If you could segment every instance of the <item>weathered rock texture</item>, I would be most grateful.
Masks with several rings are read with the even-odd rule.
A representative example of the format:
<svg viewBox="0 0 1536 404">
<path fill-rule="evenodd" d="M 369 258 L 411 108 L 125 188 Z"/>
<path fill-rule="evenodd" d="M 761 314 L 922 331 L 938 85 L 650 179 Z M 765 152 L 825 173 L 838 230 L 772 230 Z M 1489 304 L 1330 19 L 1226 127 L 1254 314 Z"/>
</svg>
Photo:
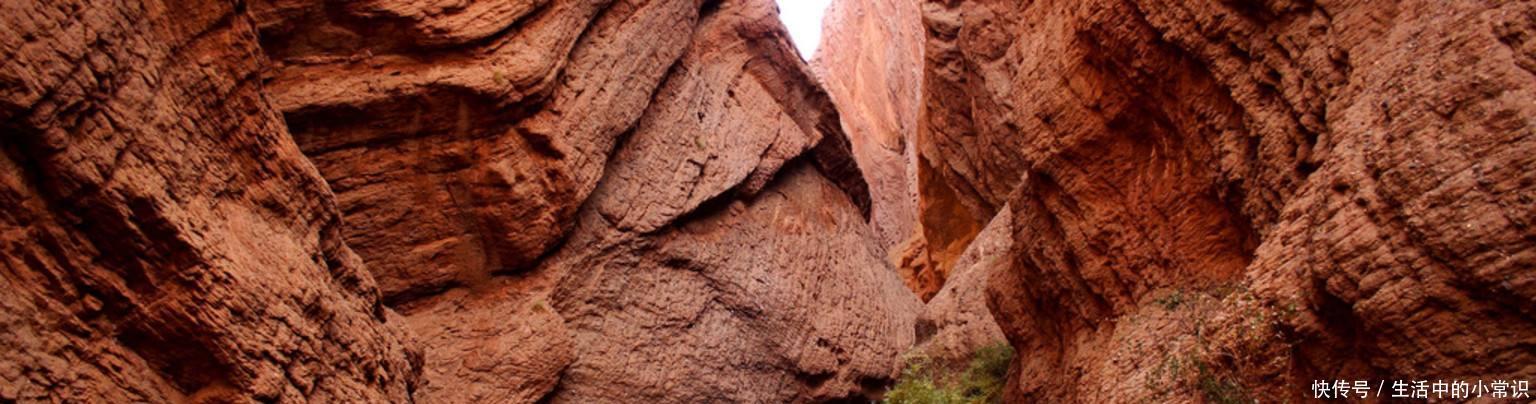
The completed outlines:
<svg viewBox="0 0 1536 404">
<path fill-rule="evenodd" d="M 921 78 L 923 37 L 918 2 L 903 0 L 838 0 L 829 5 L 824 19 L 821 43 L 811 64 L 816 74 L 837 107 L 863 176 L 869 184 L 873 201 L 871 225 L 882 248 L 890 251 L 917 234 L 916 223 L 917 202 L 913 148 L 909 146 L 915 137 Z"/>
<path fill-rule="evenodd" d="M 358 3 L 338 9 L 314 1 L 257 5 L 268 54 L 279 64 L 270 85 L 299 142 L 335 187 L 349 223 L 347 237 L 372 268 L 389 300 L 404 312 L 427 346 L 424 397 L 430 400 L 531 402 L 549 396 L 555 402 L 634 401 L 796 401 L 862 396 L 894 377 L 896 355 L 911 342 L 916 306 L 868 240 L 869 191 L 859 174 L 831 102 L 792 51 L 770 1 L 563 1 L 522 7 L 471 6 L 447 13 L 428 3 Z M 456 23 L 436 21 L 475 13 L 500 24 L 495 29 L 458 31 Z"/>
<path fill-rule="evenodd" d="M 972 235 L 944 247 L 953 249 L 932 254 L 918 218 L 917 158 L 919 149 L 915 146 L 922 75 L 923 30 L 919 2 L 904 0 L 835 0 L 827 11 L 821 45 L 812 65 L 837 107 L 864 177 L 868 180 L 874 205 L 870 222 L 882 249 L 909 288 L 925 301 L 916 324 L 917 346 L 902 355 L 919 355 L 963 370 L 978 348 L 1006 341 L 985 304 L 985 283 L 1011 244 L 1011 212 L 1001 211 L 988 224 L 985 235 Z"/>
<path fill-rule="evenodd" d="M 334 186 L 346 214 L 348 242 L 364 257 L 390 299 L 404 299 L 474 282 L 496 272 L 529 268 L 570 230 L 576 211 L 602 175 L 603 165 L 622 133 L 636 123 L 663 76 L 688 43 L 700 5 L 698 1 L 561 1 L 512 7 L 481 0 L 448 13 L 438 1 L 352 1 L 340 6 L 318 1 L 274 0 L 255 2 L 252 10 L 262 23 L 265 48 L 277 65 L 270 87 L 274 102 L 284 111 L 296 139 Z"/>
<path fill-rule="evenodd" d="M 926 302 L 942 289 L 957 259 L 995 210 L 976 211 L 977 218 L 961 216 L 970 226 L 955 226 L 956 217 L 940 212 L 949 207 L 935 206 L 920 211 L 919 206 L 940 203 L 933 195 L 941 184 L 932 183 L 919 199 L 920 149 L 916 143 L 923 77 L 924 36 L 918 0 L 838 0 L 827 9 L 822 41 L 812 65 L 837 105 L 862 172 L 869 183 L 874 204 L 871 222 L 880 244 L 908 286 Z M 930 217 L 919 217 L 919 211 L 930 212 Z M 926 221 L 937 226 L 924 227 Z"/>
<path fill-rule="evenodd" d="M 1020 354 L 1009 387 L 1010 399 L 1024 401 L 1100 397 L 1130 402 L 1163 394 L 1152 381 L 1171 380 L 1175 389 L 1210 380 L 1206 394 L 1235 391 L 1273 399 L 1304 395 L 1313 379 L 1529 379 L 1535 375 L 1536 243 L 1536 174 L 1526 168 L 1536 162 L 1536 47 L 1532 47 L 1536 1 L 1216 1 L 1094 0 L 1017 2 L 931 1 L 924 4 L 927 43 L 924 115 L 919 141 L 926 167 L 952 197 L 923 203 L 925 222 L 937 212 L 959 217 L 1009 203 L 1014 215 L 1014 257 L 991 281 L 992 310 Z M 1199 362 L 1200 375 L 1156 376 L 1150 371 L 1177 359 Z M 957 234 L 976 227 L 963 220 Z"/>
<path fill-rule="evenodd" d="M 895 377 L 898 355 L 911 345 L 919 303 L 890 268 L 868 224 L 872 201 L 833 103 L 794 52 L 768 0 L 546 0 L 542 1 L 260 0 L 252 2 L 8 2 L 1 5 L 0 113 L 4 123 L 0 227 L 7 294 L 0 298 L 0 352 L 0 400 L 430 402 L 802 402 L 870 397 Z"/>
<path fill-rule="evenodd" d="M 987 285 L 993 273 L 1006 267 L 1008 254 L 1012 247 L 1012 211 L 1004 208 L 985 227 L 957 260 L 942 288 L 925 306 L 917 321 L 917 345 L 914 350 L 939 363 L 962 369 L 967 365 L 979 348 L 1006 342 L 1005 337 L 993 317 L 987 304 Z"/>
<path fill-rule="evenodd" d="M 855 398 L 875 394 L 895 376 L 897 356 L 911 344 L 918 303 L 884 262 L 867 226 L 867 195 L 829 99 L 812 81 L 775 17 L 771 2 L 728 3 L 701 19 L 690 47 L 669 75 L 632 134 L 610 162 L 605 176 L 584 208 L 577 231 L 541 270 L 566 274 L 551 298 L 570 325 L 579 353 L 554 396 L 553 402 L 661 401 L 792 402 Z"/>
<path fill-rule="evenodd" d="M 421 353 L 393 312 L 384 307 L 372 277 L 342 238 L 341 215 L 325 182 L 292 141 L 283 122 L 261 93 L 262 56 L 251 20 L 229 1 L 7 1 L 0 5 L 0 180 L 0 339 L 0 402 L 408 401 L 419 380 Z"/>
</svg>

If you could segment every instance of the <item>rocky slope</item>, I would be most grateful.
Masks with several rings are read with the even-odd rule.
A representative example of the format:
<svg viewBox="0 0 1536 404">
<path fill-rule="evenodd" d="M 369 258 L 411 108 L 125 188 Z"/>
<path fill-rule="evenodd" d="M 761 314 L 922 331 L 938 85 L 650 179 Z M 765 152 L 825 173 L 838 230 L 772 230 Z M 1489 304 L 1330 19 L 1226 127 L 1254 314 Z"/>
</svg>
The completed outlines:
<svg viewBox="0 0 1536 404">
<path fill-rule="evenodd" d="M 919 303 L 890 268 L 868 222 L 872 199 L 833 105 L 790 45 L 769 1 L 621 0 L 518 1 L 291 0 L 159 2 L 5 2 L 0 113 L 4 113 L 4 283 L 18 292 L 0 299 L 6 352 L 0 358 L 0 401 L 363 401 L 384 402 L 821 401 L 875 395 L 897 373 L 896 357 L 911 344 Z"/>
<path fill-rule="evenodd" d="M 1121 402 L 1205 394 L 1207 399 L 1242 397 L 1281 399 L 1302 396 L 1313 379 L 1528 379 L 1532 377 L 1536 266 L 1536 176 L 1527 170 L 1536 155 L 1536 68 L 1532 40 L 1536 2 L 1385 2 L 1092 0 L 1015 3 L 929 0 L 923 6 L 928 41 L 919 149 L 933 182 L 920 183 L 924 216 L 979 212 L 951 227 L 956 234 L 972 233 L 972 222 L 1007 203 L 1014 217 L 1012 255 L 990 283 L 990 306 L 1019 354 L 1009 388 L 1010 400 L 1029 401 L 1110 396 Z"/>
</svg>

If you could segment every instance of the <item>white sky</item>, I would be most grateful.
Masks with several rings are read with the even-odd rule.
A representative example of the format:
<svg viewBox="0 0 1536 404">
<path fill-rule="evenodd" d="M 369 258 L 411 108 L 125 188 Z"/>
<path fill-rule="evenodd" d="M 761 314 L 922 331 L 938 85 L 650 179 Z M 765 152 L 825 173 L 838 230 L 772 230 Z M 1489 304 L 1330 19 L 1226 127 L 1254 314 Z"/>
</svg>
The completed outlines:
<svg viewBox="0 0 1536 404">
<path fill-rule="evenodd" d="M 832 0 L 776 0 L 779 7 L 780 16 L 799 52 L 804 59 L 812 58 L 820 40 L 822 27 L 822 19 L 826 9 Z"/>
</svg>

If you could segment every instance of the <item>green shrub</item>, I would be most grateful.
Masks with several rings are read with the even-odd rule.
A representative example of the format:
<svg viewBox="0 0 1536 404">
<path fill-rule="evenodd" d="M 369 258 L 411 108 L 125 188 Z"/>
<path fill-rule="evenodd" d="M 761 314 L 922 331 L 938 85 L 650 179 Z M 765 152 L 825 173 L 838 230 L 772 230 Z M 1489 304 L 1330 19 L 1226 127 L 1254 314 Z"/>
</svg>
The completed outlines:
<svg viewBox="0 0 1536 404">
<path fill-rule="evenodd" d="M 1197 362 L 1198 375 L 1198 387 L 1208 402 L 1222 404 L 1247 404 L 1256 402 L 1244 387 L 1229 378 L 1218 375 L 1206 364 L 1202 362 Z"/>
<path fill-rule="evenodd" d="M 897 384 L 887 393 L 885 402 L 891 404 L 989 404 L 1001 402 L 1001 395 L 1014 351 L 1012 347 L 1002 341 L 977 350 L 973 355 L 968 367 L 962 372 L 955 373 L 952 369 L 934 365 L 927 357 L 918 356 L 910 358 Z"/>
</svg>

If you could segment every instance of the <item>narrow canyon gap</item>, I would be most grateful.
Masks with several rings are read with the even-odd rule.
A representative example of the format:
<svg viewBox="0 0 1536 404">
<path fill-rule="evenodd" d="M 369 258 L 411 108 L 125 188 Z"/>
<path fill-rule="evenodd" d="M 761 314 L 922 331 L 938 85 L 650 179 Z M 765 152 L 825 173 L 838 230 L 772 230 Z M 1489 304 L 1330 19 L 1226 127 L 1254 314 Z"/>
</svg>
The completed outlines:
<svg viewBox="0 0 1536 404">
<path fill-rule="evenodd" d="M 885 398 L 914 357 L 962 371 L 979 348 L 1002 342 L 1012 346 L 1004 402 L 1295 401 L 1313 398 L 1312 380 L 1532 380 L 1536 370 L 1536 84 L 1536 1 L 1084 0 L 830 0 L 816 45 L 790 38 L 779 7 L 817 9 L 821 2 L 755 0 L 14 0 L 0 6 L 0 287 L 0 402 L 863 402 Z"/>
<path fill-rule="evenodd" d="M 912 343 L 919 303 L 888 266 L 867 225 L 871 201 L 832 103 L 792 46 L 769 0 L 548 0 L 463 2 L 258 0 L 250 2 L 129 0 L 118 2 L 5 2 L 3 93 L 6 286 L 0 338 L 13 348 L 0 356 L 0 400 L 134 402 L 314 401 L 425 402 L 807 402 L 875 397 L 897 376 L 899 355 Z"/>
</svg>

